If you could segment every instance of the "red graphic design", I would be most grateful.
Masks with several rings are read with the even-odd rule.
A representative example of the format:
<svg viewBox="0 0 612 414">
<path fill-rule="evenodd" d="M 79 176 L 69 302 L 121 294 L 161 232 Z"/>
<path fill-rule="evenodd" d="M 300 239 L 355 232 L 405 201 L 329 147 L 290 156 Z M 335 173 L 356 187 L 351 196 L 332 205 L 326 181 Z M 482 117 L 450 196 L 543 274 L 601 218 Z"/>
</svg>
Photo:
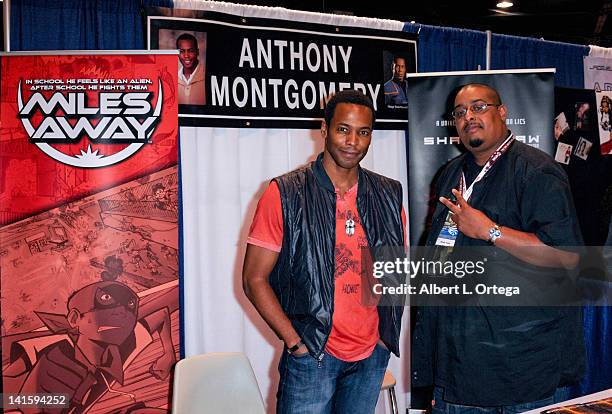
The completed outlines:
<svg viewBox="0 0 612 414">
<path fill-rule="evenodd" d="M 0 224 L 11 223 L 42 211 L 102 190 L 177 163 L 177 104 L 176 100 L 177 70 L 176 55 L 145 55 L 53 56 L 26 56 L 4 57 L 1 62 L 0 143 Z M 96 168 L 90 166 L 110 162 L 132 152 L 131 156 L 113 164 Z M 85 164 L 89 167 L 72 166 L 53 157 L 69 158 L 69 162 Z M 66 135 L 78 135 L 79 131 L 95 133 L 82 135 L 72 138 Z M 116 156 L 131 146 L 127 153 Z M 156 116 L 155 110 L 162 111 Z"/>
<path fill-rule="evenodd" d="M 59 393 L 69 396 L 68 409 L 19 407 L 22 413 L 54 412 L 71 413 L 169 413 L 171 370 L 179 355 L 178 153 L 177 148 L 176 56 L 155 54 L 147 55 L 41 56 L 2 57 L 0 119 L 0 242 L 3 392 L 24 394 Z"/>
<path fill-rule="evenodd" d="M 336 247 L 335 252 L 335 262 L 336 266 L 335 273 L 335 278 L 343 277 L 341 276 L 350 269 L 355 273 L 358 274 L 360 273 L 360 266 L 359 261 L 354 258 L 352 253 L 350 249 L 343 243 L 339 243 Z"/>
<path fill-rule="evenodd" d="M 2 276 L 2 331 L 4 392 L 39 393 L 53 390 L 54 378 L 73 378 L 57 392 L 67 393 L 71 398 L 71 412 L 108 413 L 120 408 L 143 406 L 166 409 L 169 403 L 168 384 L 170 370 L 178 356 L 178 292 L 177 171 L 177 166 L 52 210 L 0 229 Z M 162 186 L 168 195 L 162 204 L 158 200 Z"/>
</svg>

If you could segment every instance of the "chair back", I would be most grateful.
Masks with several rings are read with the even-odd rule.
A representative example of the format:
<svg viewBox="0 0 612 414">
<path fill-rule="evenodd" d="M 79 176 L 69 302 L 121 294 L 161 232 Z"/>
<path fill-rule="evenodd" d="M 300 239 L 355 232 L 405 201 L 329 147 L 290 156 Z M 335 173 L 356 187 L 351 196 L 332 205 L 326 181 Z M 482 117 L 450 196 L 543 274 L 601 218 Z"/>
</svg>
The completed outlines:
<svg viewBox="0 0 612 414">
<path fill-rule="evenodd" d="M 259 414 L 265 414 L 265 408 L 253 370 L 246 356 L 242 353 L 210 353 L 187 358 L 180 361 L 176 364 L 174 375 L 173 402 L 173 414 L 218 414 L 222 413 Z"/>
</svg>

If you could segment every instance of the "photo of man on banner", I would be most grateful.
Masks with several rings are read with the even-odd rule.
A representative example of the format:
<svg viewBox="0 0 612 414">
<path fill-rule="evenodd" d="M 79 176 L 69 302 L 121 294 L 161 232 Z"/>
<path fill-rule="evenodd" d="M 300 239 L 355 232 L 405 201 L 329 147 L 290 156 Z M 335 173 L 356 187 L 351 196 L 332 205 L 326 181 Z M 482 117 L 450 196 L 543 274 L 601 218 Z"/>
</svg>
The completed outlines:
<svg viewBox="0 0 612 414">
<path fill-rule="evenodd" d="M 385 105 L 390 108 L 407 108 L 408 103 L 406 75 L 407 71 L 406 58 L 399 54 L 393 55 L 392 66 L 392 78 L 385 82 L 384 87 Z"/>
<path fill-rule="evenodd" d="M 206 105 L 206 85 L 205 81 L 206 67 L 206 56 L 207 36 L 206 32 L 174 30 L 160 30 L 159 35 L 160 49 L 177 49 L 179 53 L 178 86 L 178 97 L 180 105 Z"/>
</svg>

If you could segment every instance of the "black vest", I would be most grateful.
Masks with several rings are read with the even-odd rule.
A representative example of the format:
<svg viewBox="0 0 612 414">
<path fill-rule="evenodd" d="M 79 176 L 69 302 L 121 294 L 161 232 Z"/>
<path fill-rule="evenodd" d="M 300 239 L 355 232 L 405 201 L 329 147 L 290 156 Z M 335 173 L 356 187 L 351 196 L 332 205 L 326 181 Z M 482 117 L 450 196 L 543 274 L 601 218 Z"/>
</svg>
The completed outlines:
<svg viewBox="0 0 612 414">
<path fill-rule="evenodd" d="M 334 186 L 324 170 L 321 153 L 313 163 L 274 179 L 278 185 L 281 195 L 283 219 L 283 244 L 276 264 L 268 279 L 285 313 L 313 356 L 318 359 L 323 351 L 332 327 L 334 295 L 336 208 L 336 196 Z M 370 247 L 393 246 L 404 246 L 404 230 L 401 217 L 402 203 L 402 188 L 399 182 L 363 169 L 359 168 L 358 182 L 357 209 Z M 379 335 L 390 351 L 399 357 L 399 339 L 403 307 L 379 306 Z"/>
</svg>

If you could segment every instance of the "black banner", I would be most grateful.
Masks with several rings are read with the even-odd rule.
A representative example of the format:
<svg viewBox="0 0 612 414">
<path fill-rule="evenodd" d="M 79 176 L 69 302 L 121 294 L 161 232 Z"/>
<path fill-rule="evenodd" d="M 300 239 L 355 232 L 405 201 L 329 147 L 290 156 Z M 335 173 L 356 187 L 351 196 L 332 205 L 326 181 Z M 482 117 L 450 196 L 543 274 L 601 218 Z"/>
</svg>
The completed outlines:
<svg viewBox="0 0 612 414">
<path fill-rule="evenodd" d="M 470 83 L 484 83 L 497 89 L 503 102 L 508 109 L 507 124 L 517 140 L 526 143 L 552 155 L 555 148 L 552 134 L 554 73 L 550 71 L 535 71 L 529 73 L 520 71 L 509 73 L 505 71 L 473 72 L 408 76 L 409 89 L 408 98 L 411 103 L 409 110 L 410 128 L 407 148 L 408 156 L 410 235 L 411 244 L 420 244 L 424 235 L 428 208 L 435 205 L 438 201 L 432 199 L 431 188 L 441 167 L 464 150 L 460 143 L 451 113 L 455 94 L 461 86 Z"/>
<path fill-rule="evenodd" d="M 416 71 L 416 36 L 400 31 L 386 31 L 245 17 L 198 11 L 197 18 L 149 16 L 149 49 L 179 49 L 179 125 L 243 127 L 289 128 L 319 128 L 325 105 L 333 93 L 345 89 L 359 89 L 373 99 L 377 114 L 377 128 L 406 130 L 407 124 L 407 96 L 405 74 Z"/>
</svg>

